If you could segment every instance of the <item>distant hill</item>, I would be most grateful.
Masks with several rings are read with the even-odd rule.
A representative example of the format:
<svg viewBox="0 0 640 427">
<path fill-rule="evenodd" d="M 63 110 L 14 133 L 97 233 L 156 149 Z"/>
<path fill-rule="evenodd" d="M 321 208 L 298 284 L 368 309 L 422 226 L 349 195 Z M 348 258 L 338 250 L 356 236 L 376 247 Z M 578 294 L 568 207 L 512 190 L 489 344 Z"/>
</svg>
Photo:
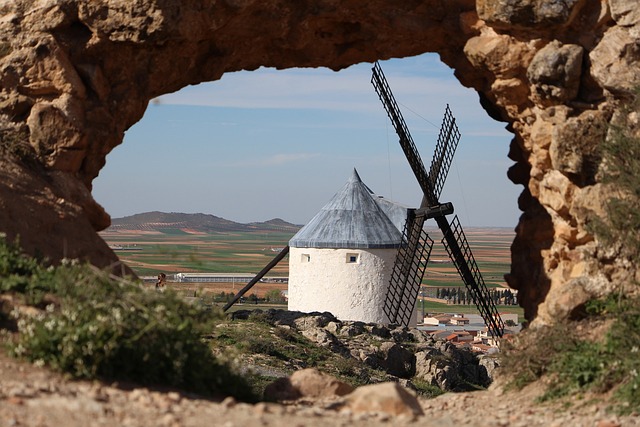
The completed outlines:
<svg viewBox="0 0 640 427">
<path fill-rule="evenodd" d="M 188 232 L 202 232 L 209 233 L 213 232 L 270 231 L 297 232 L 301 227 L 290 223 L 278 218 L 263 222 L 256 222 L 245 224 L 232 221 L 223 218 L 208 214 L 167 213 L 154 211 L 125 217 L 112 219 L 112 225 L 105 231 L 132 230 L 167 232 L 174 230 L 182 230 Z"/>
</svg>

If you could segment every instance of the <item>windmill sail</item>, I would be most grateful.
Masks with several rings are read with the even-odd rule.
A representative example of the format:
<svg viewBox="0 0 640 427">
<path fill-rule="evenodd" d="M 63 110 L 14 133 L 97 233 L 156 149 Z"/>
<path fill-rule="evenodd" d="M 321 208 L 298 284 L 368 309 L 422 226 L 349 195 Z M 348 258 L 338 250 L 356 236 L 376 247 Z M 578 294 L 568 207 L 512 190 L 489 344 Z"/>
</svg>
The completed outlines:
<svg viewBox="0 0 640 427">
<path fill-rule="evenodd" d="M 455 120 L 448 107 L 446 111 L 429 174 L 427 174 L 418 152 L 380 66 L 376 61 L 372 71 L 372 83 L 382 102 L 398 134 L 400 144 L 419 184 L 423 192 L 423 198 L 419 211 L 427 213 L 408 220 L 404 232 L 408 234 L 407 246 L 399 251 L 394 268 L 394 275 L 390 283 L 385 305 L 393 316 L 389 316 L 392 321 L 397 321 L 407 326 L 410 318 L 406 314 L 407 310 L 412 309 L 415 305 L 420 283 L 415 284 L 415 279 L 401 273 L 413 265 L 419 264 L 423 257 L 418 255 L 420 233 L 406 231 L 418 227 L 422 228 L 424 221 L 430 217 L 434 217 L 444 236 L 443 242 L 465 285 L 471 294 L 485 322 L 494 335 L 502 336 L 504 327 L 486 287 L 458 220 L 454 218 L 453 229 L 445 216 L 453 211 L 450 203 L 440 204 L 438 200 L 451 164 L 460 136 Z M 449 208 L 441 210 L 446 204 Z M 412 262 L 406 258 L 413 258 Z M 416 285 L 418 290 L 413 291 Z"/>
<path fill-rule="evenodd" d="M 404 238 L 406 242 L 398 251 L 384 306 L 383 308 L 390 321 L 408 326 L 413 312 L 433 242 L 423 230 L 425 215 L 416 216 L 414 212 L 409 214 L 405 225 Z M 420 185 L 425 196 L 421 208 L 436 204 L 436 199 L 433 193 L 426 170 L 406 124 L 386 80 L 379 64 L 375 63 L 373 69 L 372 82 L 400 139 L 400 144 Z M 424 263 L 420 263 L 425 252 L 427 256 Z"/>
<path fill-rule="evenodd" d="M 461 136 L 454 118 L 448 105 L 447 105 L 440 130 L 429 173 L 429 180 L 436 199 L 440 197 L 447 176 L 458 144 Z"/>
<path fill-rule="evenodd" d="M 424 274 L 430 255 L 433 243 L 423 228 L 426 216 L 416 216 L 414 212 L 410 211 L 404 230 L 402 242 L 393 269 L 383 308 L 384 312 L 392 323 L 408 325 L 411 319 Z"/>
<path fill-rule="evenodd" d="M 426 205 L 437 205 L 437 200 L 434 194 L 432 186 L 423 163 L 419 155 L 418 151 L 400 111 L 379 64 L 376 62 L 373 68 L 372 83 L 378 94 L 389 116 L 400 139 L 400 144 L 408 160 L 428 203 L 422 207 L 426 207 Z"/>
<path fill-rule="evenodd" d="M 486 286 L 458 219 L 457 214 L 449 225 L 447 231 L 443 230 L 444 235 L 442 242 L 446 250 L 457 269 L 466 287 L 469 291 L 475 304 L 484 320 L 490 332 L 495 336 L 502 336 L 504 328 L 504 324 L 499 314 Z"/>
</svg>

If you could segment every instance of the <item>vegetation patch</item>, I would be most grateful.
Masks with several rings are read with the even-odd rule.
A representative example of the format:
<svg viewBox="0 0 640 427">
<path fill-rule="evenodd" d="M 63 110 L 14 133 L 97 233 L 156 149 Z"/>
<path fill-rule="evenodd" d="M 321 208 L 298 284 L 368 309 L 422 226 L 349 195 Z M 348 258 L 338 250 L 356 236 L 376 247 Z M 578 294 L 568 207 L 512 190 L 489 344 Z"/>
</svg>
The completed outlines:
<svg viewBox="0 0 640 427">
<path fill-rule="evenodd" d="M 619 122 L 610 128 L 610 137 L 603 142 L 602 149 L 603 153 L 602 182 L 610 187 L 610 196 L 605 205 L 606 218 L 592 218 L 590 224 L 590 230 L 604 243 L 609 246 L 620 246 L 620 255 L 628 257 L 636 263 L 640 258 L 640 140 L 638 134 L 637 123 L 630 122 L 629 117 L 640 112 L 640 89 L 637 89 L 632 100 L 622 107 Z"/>
<path fill-rule="evenodd" d="M 540 399 L 544 401 L 559 398 L 584 395 L 588 393 L 609 394 L 613 396 L 612 406 L 622 413 L 628 413 L 640 411 L 640 326 L 640 299 L 622 298 L 612 296 L 606 299 L 590 302 L 587 307 L 589 317 L 583 320 L 527 332 L 521 335 L 518 342 L 505 345 L 502 359 L 504 370 L 510 377 L 510 386 L 519 389 L 535 381 L 544 378 L 548 385 L 547 390 Z M 594 337 L 593 331 L 598 325 L 607 331 L 602 335 Z"/>
<path fill-rule="evenodd" d="M 222 317 L 221 313 L 206 311 L 186 303 L 172 292 L 159 293 L 145 290 L 139 284 L 113 277 L 90 266 L 70 263 L 57 267 L 44 267 L 40 262 L 22 255 L 17 245 L 8 243 L 0 237 L 0 291 L 14 299 L 13 309 L 8 314 L 9 307 L 4 307 L 5 316 L 14 320 L 19 333 L 5 334 L 7 343 L 12 354 L 72 375 L 77 378 L 99 378 L 109 380 L 129 381 L 150 386 L 169 386 L 210 396 L 231 395 L 244 400 L 255 400 L 246 381 L 231 371 L 228 365 L 216 359 L 202 336 L 213 328 Z"/>
<path fill-rule="evenodd" d="M 0 59 L 8 55 L 12 52 L 12 49 L 11 45 L 7 42 L 0 42 Z"/>
<path fill-rule="evenodd" d="M 589 301 L 581 312 L 582 319 L 521 334 L 515 345 L 507 345 L 502 362 L 511 378 L 511 386 L 520 388 L 543 377 L 548 386 L 542 400 L 581 396 L 591 392 L 601 397 L 612 396 L 611 405 L 623 413 L 640 412 L 640 301 L 637 283 L 617 283 L 620 294 L 616 291 L 605 298 Z M 590 218 L 589 230 L 600 240 L 603 247 L 613 248 L 617 258 L 627 259 L 630 266 L 637 266 L 640 259 L 640 140 L 636 123 L 629 120 L 640 108 L 638 91 L 631 101 L 620 109 L 618 123 L 610 128 L 609 136 L 602 144 L 601 182 L 608 186 L 610 196 L 605 205 L 606 218 Z"/>
<path fill-rule="evenodd" d="M 288 375 L 299 369 L 314 368 L 331 375 L 355 387 L 376 382 L 386 378 L 386 374 L 367 366 L 351 357 L 336 353 L 311 341 L 295 329 L 285 325 L 274 325 L 266 312 L 259 311 L 252 314 L 245 320 L 239 320 L 217 326 L 211 338 L 210 343 L 216 354 L 243 367 L 255 393 L 262 394 L 265 386 L 279 376 Z"/>
<path fill-rule="evenodd" d="M 28 138 L 23 130 L 21 131 L 8 127 L 0 130 L 0 152 L 4 155 L 14 156 L 17 158 L 27 162 L 33 162 L 35 158 L 35 154 L 28 142 Z"/>
<path fill-rule="evenodd" d="M 424 397 L 429 398 L 434 398 L 445 393 L 444 391 L 437 386 L 433 385 L 426 381 L 419 379 L 413 378 L 412 382 L 415 387 L 418 394 Z"/>
</svg>

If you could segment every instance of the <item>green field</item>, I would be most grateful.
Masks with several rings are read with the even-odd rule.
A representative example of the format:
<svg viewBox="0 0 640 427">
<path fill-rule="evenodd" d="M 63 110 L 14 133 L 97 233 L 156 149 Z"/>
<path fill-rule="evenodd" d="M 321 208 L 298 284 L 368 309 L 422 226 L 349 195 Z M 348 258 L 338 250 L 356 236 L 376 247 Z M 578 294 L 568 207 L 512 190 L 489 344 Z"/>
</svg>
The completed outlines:
<svg viewBox="0 0 640 427">
<path fill-rule="evenodd" d="M 475 314 L 479 314 L 479 313 L 475 305 L 457 305 L 443 304 L 431 301 L 424 301 L 424 306 L 421 299 L 417 302 L 419 308 L 425 307 L 424 308 L 424 312 L 429 313 L 431 312 L 436 313 L 454 313 Z M 511 306 L 498 305 L 497 308 L 498 312 L 503 313 L 517 313 L 520 319 L 524 318 L 524 310 L 518 306 Z"/>
<path fill-rule="evenodd" d="M 190 234 L 180 230 L 169 230 L 169 233 L 142 234 L 124 233 L 102 233 L 103 237 L 108 244 L 131 248 L 134 247 L 142 250 L 116 250 L 117 255 L 124 261 L 139 275 L 157 275 L 160 271 L 169 274 L 177 272 L 256 273 L 264 267 L 277 253 L 271 248 L 281 248 L 287 245 L 292 233 L 269 232 L 269 233 L 260 232 L 201 234 Z M 284 261 L 271 272 L 273 276 L 288 275 L 288 265 Z"/>
<path fill-rule="evenodd" d="M 179 272 L 248 273 L 256 273 L 278 254 L 271 248 L 283 248 L 294 234 L 273 231 L 265 232 L 232 232 L 204 234 L 192 234 L 179 229 L 163 229 L 164 233 L 126 232 L 113 232 L 101 233 L 107 244 L 142 250 L 118 250 L 117 254 L 140 276 L 157 275 L 160 271 L 169 274 Z M 487 287 L 505 287 L 504 276 L 510 269 L 510 247 L 514 234 L 510 229 L 469 229 L 467 233 L 467 238 Z M 425 276 L 422 284 L 431 287 L 455 287 L 464 286 L 455 268 L 440 242 L 441 238 L 439 231 L 431 229 L 427 231 L 435 242 Z M 271 271 L 270 276 L 288 276 L 288 264 L 286 258 Z"/>
</svg>

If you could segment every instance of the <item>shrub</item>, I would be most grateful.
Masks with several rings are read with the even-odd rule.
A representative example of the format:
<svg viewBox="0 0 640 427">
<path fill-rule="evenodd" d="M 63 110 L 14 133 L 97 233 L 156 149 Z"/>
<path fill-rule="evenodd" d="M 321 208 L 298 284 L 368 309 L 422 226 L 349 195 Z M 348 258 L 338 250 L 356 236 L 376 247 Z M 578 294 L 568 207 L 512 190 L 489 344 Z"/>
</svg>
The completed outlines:
<svg viewBox="0 0 640 427">
<path fill-rule="evenodd" d="M 35 259 L 23 255 L 20 250 L 18 243 L 7 243 L 4 235 L 0 235 L 0 278 L 3 278 L 0 282 L 0 291 L 14 291 L 24 293 L 28 291 L 32 293 L 36 290 L 37 284 L 30 279 L 40 271 L 40 265 Z"/>
<path fill-rule="evenodd" d="M 520 337 L 520 341 L 513 346 L 506 342 L 502 358 L 504 369 L 510 376 L 510 386 L 520 388 L 543 377 L 547 377 L 549 385 L 541 400 L 549 400 L 587 391 L 598 393 L 612 393 L 614 400 L 610 403 L 621 412 L 640 411 L 640 359 L 637 355 L 640 351 L 640 300 L 635 298 L 620 298 L 616 295 L 589 303 L 586 312 L 593 316 L 571 325 L 557 325 L 527 332 Z M 611 324 L 607 333 L 599 340 L 577 334 L 579 329 L 587 330 L 597 317 L 599 323 L 607 319 Z"/>
<path fill-rule="evenodd" d="M 541 400 L 546 400 L 588 391 L 611 394 L 615 399 L 610 403 L 622 412 L 640 411 L 640 359 L 638 355 L 640 344 L 640 298 L 611 293 L 608 297 L 587 302 L 581 313 L 582 320 L 528 332 L 519 338 L 515 346 L 505 345 L 503 361 L 504 371 L 510 373 L 512 386 L 522 387 L 542 377 L 547 377 L 549 387 Z M 615 248 L 617 256 L 626 258 L 631 266 L 636 266 L 640 260 L 640 139 L 636 123 L 629 120 L 631 113 L 640 111 L 640 91 L 619 111 L 620 121 L 611 127 L 607 140 L 602 142 L 602 155 L 601 182 L 608 186 L 609 198 L 604 206 L 606 218 L 590 218 L 589 230 L 600 240 L 601 246 Z M 578 331 L 589 331 L 592 325 L 602 325 L 604 320 L 609 325 L 606 333 L 595 338 Z M 619 289 L 633 290 L 637 283 L 619 283 Z"/>
<path fill-rule="evenodd" d="M 12 52 L 12 48 L 10 44 L 6 42 L 0 42 L 0 59 L 8 55 Z"/>
<path fill-rule="evenodd" d="M 37 299 L 45 303 L 47 307 L 34 316 L 18 315 L 15 309 L 20 334 L 9 344 L 13 354 L 70 374 L 74 377 L 130 381 L 145 385 L 156 385 L 170 386 L 207 395 L 233 395 L 241 399 L 252 399 L 246 382 L 217 360 L 201 336 L 210 330 L 213 322 L 221 316 L 188 304 L 171 292 L 160 293 L 144 290 L 142 286 L 126 280 L 118 279 L 88 265 L 70 264 L 45 269 L 19 253 L 16 245 L 8 245 L 0 238 L 0 280 L 3 290 L 23 293 L 26 301 Z M 36 298 L 33 294 L 48 295 L 48 299 Z"/>
<path fill-rule="evenodd" d="M 640 111 L 640 90 L 637 90 L 633 98 L 620 108 L 620 122 L 611 126 L 608 139 L 602 143 L 603 164 L 601 181 L 611 187 L 610 196 L 605 205 L 606 218 L 591 218 L 590 229 L 605 245 L 620 245 L 622 255 L 630 257 L 634 261 L 640 260 L 640 198 L 640 142 L 635 125 L 628 120 L 630 113 Z"/>
</svg>

